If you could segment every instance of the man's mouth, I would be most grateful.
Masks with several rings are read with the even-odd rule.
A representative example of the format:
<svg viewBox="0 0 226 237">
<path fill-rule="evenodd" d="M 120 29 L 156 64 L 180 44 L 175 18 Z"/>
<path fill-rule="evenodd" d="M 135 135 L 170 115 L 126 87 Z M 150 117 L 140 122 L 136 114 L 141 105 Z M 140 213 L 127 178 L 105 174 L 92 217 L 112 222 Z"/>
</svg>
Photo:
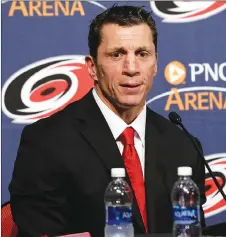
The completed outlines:
<svg viewBox="0 0 226 237">
<path fill-rule="evenodd" d="M 138 83 L 134 84 L 124 84 L 120 85 L 123 87 L 130 88 L 135 88 L 140 86 L 140 84 L 136 84 Z"/>
</svg>

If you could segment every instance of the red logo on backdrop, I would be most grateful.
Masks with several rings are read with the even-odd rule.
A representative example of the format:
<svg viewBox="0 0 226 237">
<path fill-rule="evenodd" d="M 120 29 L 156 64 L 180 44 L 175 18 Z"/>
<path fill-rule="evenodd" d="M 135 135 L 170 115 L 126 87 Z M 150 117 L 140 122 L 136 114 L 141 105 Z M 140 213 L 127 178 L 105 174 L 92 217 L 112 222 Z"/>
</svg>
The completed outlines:
<svg viewBox="0 0 226 237">
<path fill-rule="evenodd" d="M 79 55 L 71 55 L 67 56 L 61 56 L 48 58 L 29 65 L 21 69 L 12 75 L 5 83 L 2 89 L 2 99 L 3 103 L 2 108 L 4 113 L 16 123 L 31 123 L 39 119 L 49 116 L 62 109 L 68 104 L 81 98 L 93 87 L 94 83 L 92 79 L 89 75 L 85 63 L 85 56 Z"/>
<path fill-rule="evenodd" d="M 205 19 L 219 13 L 220 12 L 226 9 L 226 2 L 224 1 L 198 1 L 200 2 L 194 1 L 150 1 L 150 4 L 152 9 L 155 14 L 162 18 L 163 18 L 163 22 L 170 23 L 178 23 L 191 22 L 200 20 Z"/>
<path fill-rule="evenodd" d="M 222 212 L 226 210 L 226 203 L 223 198 L 219 191 L 218 191 L 216 186 L 213 180 L 209 174 L 207 168 L 206 170 L 206 180 L 205 178 L 206 194 L 207 200 L 203 207 L 205 215 L 205 217 L 209 217 L 217 214 Z M 226 193 L 226 153 L 218 153 L 220 154 L 216 154 L 205 156 L 205 158 L 208 162 L 209 165 L 215 176 L 222 188 L 225 193 Z"/>
</svg>

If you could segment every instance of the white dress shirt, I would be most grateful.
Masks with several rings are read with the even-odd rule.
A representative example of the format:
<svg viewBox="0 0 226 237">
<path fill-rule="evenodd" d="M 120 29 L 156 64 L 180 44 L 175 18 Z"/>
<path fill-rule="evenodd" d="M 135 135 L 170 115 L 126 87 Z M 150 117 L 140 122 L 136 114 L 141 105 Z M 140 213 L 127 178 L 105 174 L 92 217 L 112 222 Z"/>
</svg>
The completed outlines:
<svg viewBox="0 0 226 237">
<path fill-rule="evenodd" d="M 144 106 L 144 107 L 136 119 L 130 124 L 126 124 L 120 117 L 107 107 L 104 103 L 100 98 L 94 88 L 92 91 L 95 100 L 107 122 L 110 129 L 116 142 L 120 152 L 122 154 L 124 146 L 119 139 L 119 137 L 124 130 L 128 127 L 132 127 L 135 131 L 134 140 L 135 147 L 137 151 L 141 164 L 143 175 L 144 176 L 145 153 L 145 138 L 146 116 L 146 106 Z"/>
</svg>

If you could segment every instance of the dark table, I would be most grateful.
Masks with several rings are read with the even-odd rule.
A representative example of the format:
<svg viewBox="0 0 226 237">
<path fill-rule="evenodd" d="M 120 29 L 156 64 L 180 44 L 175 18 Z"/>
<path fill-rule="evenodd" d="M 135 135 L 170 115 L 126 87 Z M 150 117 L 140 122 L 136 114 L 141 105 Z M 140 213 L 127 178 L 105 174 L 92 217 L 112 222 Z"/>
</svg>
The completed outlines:
<svg viewBox="0 0 226 237">
<path fill-rule="evenodd" d="M 151 234 L 147 235 L 143 234 L 142 236 L 142 234 L 139 234 L 134 236 L 135 237 L 172 237 L 172 234 Z M 226 236 L 221 236 L 215 235 L 217 236 L 210 235 L 212 236 L 208 235 L 202 235 L 202 237 L 224 237 Z"/>
<path fill-rule="evenodd" d="M 226 222 L 224 222 L 219 224 L 218 224 L 206 227 L 207 228 L 203 228 L 203 235 L 216 236 L 226 236 Z"/>
<path fill-rule="evenodd" d="M 203 228 L 203 236 L 201 237 L 208 237 L 212 236 L 221 237 L 226 237 L 226 222 L 215 225 L 211 226 L 210 226 Z M 158 234 L 147 234 L 149 235 L 141 234 L 135 234 L 135 237 L 172 237 L 172 233 L 162 233 Z"/>
</svg>

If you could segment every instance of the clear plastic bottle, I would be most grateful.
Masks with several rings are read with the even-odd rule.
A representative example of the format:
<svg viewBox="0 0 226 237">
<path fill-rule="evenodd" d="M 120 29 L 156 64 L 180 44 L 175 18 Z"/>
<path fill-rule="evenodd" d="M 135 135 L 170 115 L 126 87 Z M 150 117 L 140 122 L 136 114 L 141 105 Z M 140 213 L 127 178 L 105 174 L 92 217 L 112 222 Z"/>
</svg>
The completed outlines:
<svg viewBox="0 0 226 237">
<path fill-rule="evenodd" d="M 192 167 L 178 167 L 177 171 L 179 178 L 174 185 L 171 196 L 172 200 L 173 208 L 173 217 L 174 221 L 173 226 L 173 237 L 198 237 L 202 235 L 201 229 L 200 218 L 200 193 L 198 188 L 194 181 L 191 179 L 192 171 Z"/>
<path fill-rule="evenodd" d="M 111 174 L 112 180 L 108 186 L 105 193 L 106 220 L 105 229 L 105 237 L 134 237 L 134 230 L 132 222 L 132 203 L 133 195 L 130 187 L 125 180 L 125 168 L 115 168 L 111 170 Z"/>
</svg>

